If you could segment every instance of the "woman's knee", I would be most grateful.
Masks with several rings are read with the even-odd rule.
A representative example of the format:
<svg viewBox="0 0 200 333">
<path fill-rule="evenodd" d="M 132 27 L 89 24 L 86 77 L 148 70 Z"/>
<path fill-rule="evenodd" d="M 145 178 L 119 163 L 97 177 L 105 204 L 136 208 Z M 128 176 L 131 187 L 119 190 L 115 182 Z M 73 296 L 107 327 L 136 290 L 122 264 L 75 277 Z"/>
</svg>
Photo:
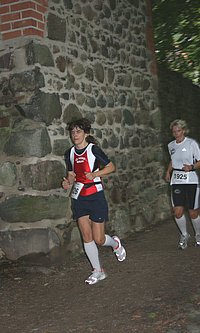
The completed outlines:
<svg viewBox="0 0 200 333">
<path fill-rule="evenodd" d="M 91 224 L 91 223 L 88 217 L 82 217 L 78 219 L 78 226 L 82 237 L 84 242 L 88 242 L 87 243 L 92 241 L 93 239 Z"/>
<path fill-rule="evenodd" d="M 97 223 L 93 222 L 92 226 L 93 238 L 97 245 L 103 245 L 105 242 L 105 230 L 104 223 Z"/>
<path fill-rule="evenodd" d="M 105 236 L 98 236 L 94 237 L 94 239 L 95 243 L 96 241 L 96 244 L 102 246 L 105 242 Z"/>
</svg>

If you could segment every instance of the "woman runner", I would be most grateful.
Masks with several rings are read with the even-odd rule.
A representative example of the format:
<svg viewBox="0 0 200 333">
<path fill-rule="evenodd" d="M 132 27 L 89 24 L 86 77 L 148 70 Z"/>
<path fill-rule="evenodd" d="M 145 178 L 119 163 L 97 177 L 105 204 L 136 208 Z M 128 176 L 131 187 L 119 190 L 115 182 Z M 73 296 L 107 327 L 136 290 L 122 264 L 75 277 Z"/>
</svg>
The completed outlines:
<svg viewBox="0 0 200 333">
<path fill-rule="evenodd" d="M 73 217 L 78 221 L 78 225 L 82 236 L 84 249 L 92 268 L 92 272 L 84 282 L 88 284 L 94 284 L 106 278 L 106 274 L 101 265 L 99 258 L 99 254 L 97 245 L 108 246 L 112 247 L 114 253 L 119 261 L 125 260 L 126 256 L 125 248 L 121 244 L 120 239 L 116 236 L 112 237 L 105 233 L 105 223 L 108 219 L 108 205 L 105 197 L 101 178 L 115 171 L 115 166 L 106 155 L 98 146 L 94 137 L 90 135 L 91 125 L 88 119 L 82 118 L 72 122 L 68 126 L 71 139 L 74 145 L 66 152 L 65 157 L 67 172 L 67 176 L 63 179 L 62 185 L 65 190 L 73 186 L 71 193 Z"/>
</svg>

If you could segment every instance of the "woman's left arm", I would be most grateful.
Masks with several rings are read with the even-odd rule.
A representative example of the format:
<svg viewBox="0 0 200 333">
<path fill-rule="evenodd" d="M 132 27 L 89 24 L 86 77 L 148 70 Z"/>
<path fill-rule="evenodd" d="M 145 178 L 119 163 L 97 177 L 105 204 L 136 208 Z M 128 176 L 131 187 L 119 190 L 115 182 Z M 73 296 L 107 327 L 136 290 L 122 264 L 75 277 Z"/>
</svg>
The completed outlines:
<svg viewBox="0 0 200 333">
<path fill-rule="evenodd" d="M 110 174 L 110 173 L 114 172 L 116 168 L 115 169 L 115 165 L 111 162 L 110 162 L 100 170 L 92 172 L 86 172 L 85 174 L 87 179 L 93 180 L 96 177 L 103 177 Z"/>
</svg>

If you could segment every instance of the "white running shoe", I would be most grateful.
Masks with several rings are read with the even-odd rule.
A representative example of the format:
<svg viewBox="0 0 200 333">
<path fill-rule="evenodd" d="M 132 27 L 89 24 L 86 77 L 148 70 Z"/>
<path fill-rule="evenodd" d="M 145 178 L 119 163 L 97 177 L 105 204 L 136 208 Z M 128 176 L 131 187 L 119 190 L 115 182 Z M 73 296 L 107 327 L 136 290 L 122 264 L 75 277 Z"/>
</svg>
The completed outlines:
<svg viewBox="0 0 200 333">
<path fill-rule="evenodd" d="M 86 284 L 91 284 L 89 285 L 95 284 L 100 281 L 106 278 L 107 276 L 105 272 L 103 270 L 101 271 L 94 270 L 92 273 L 85 281 Z"/>
<path fill-rule="evenodd" d="M 116 256 L 118 261 L 120 261 L 120 262 L 125 260 L 126 258 L 126 252 L 125 248 L 121 245 L 121 243 L 120 239 L 116 236 L 111 237 L 118 243 L 118 247 L 116 249 L 115 248 L 113 252 L 114 252 Z"/>
<path fill-rule="evenodd" d="M 188 234 L 186 235 L 181 235 L 179 243 L 178 248 L 183 250 L 187 248 L 188 244 L 188 239 L 189 241 L 190 235 Z"/>
</svg>

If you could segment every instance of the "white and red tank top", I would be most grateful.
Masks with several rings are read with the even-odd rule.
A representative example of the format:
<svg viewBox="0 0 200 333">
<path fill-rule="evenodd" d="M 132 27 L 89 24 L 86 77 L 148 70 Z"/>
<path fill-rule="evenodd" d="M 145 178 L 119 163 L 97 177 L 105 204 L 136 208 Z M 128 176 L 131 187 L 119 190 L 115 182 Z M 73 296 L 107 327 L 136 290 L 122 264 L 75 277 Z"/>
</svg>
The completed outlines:
<svg viewBox="0 0 200 333">
<path fill-rule="evenodd" d="M 84 149 L 84 151 L 79 154 L 76 150 L 74 146 L 70 149 L 70 160 L 72 167 L 72 169 L 76 175 L 76 182 L 80 182 L 84 184 L 84 186 L 81 191 L 80 194 L 82 196 L 87 196 L 103 190 L 103 186 L 100 177 L 96 177 L 92 180 L 87 179 L 85 175 L 85 172 L 94 172 L 99 170 L 99 165 L 97 168 L 96 158 L 92 151 L 92 147 L 95 145 L 91 143 Z"/>
</svg>

